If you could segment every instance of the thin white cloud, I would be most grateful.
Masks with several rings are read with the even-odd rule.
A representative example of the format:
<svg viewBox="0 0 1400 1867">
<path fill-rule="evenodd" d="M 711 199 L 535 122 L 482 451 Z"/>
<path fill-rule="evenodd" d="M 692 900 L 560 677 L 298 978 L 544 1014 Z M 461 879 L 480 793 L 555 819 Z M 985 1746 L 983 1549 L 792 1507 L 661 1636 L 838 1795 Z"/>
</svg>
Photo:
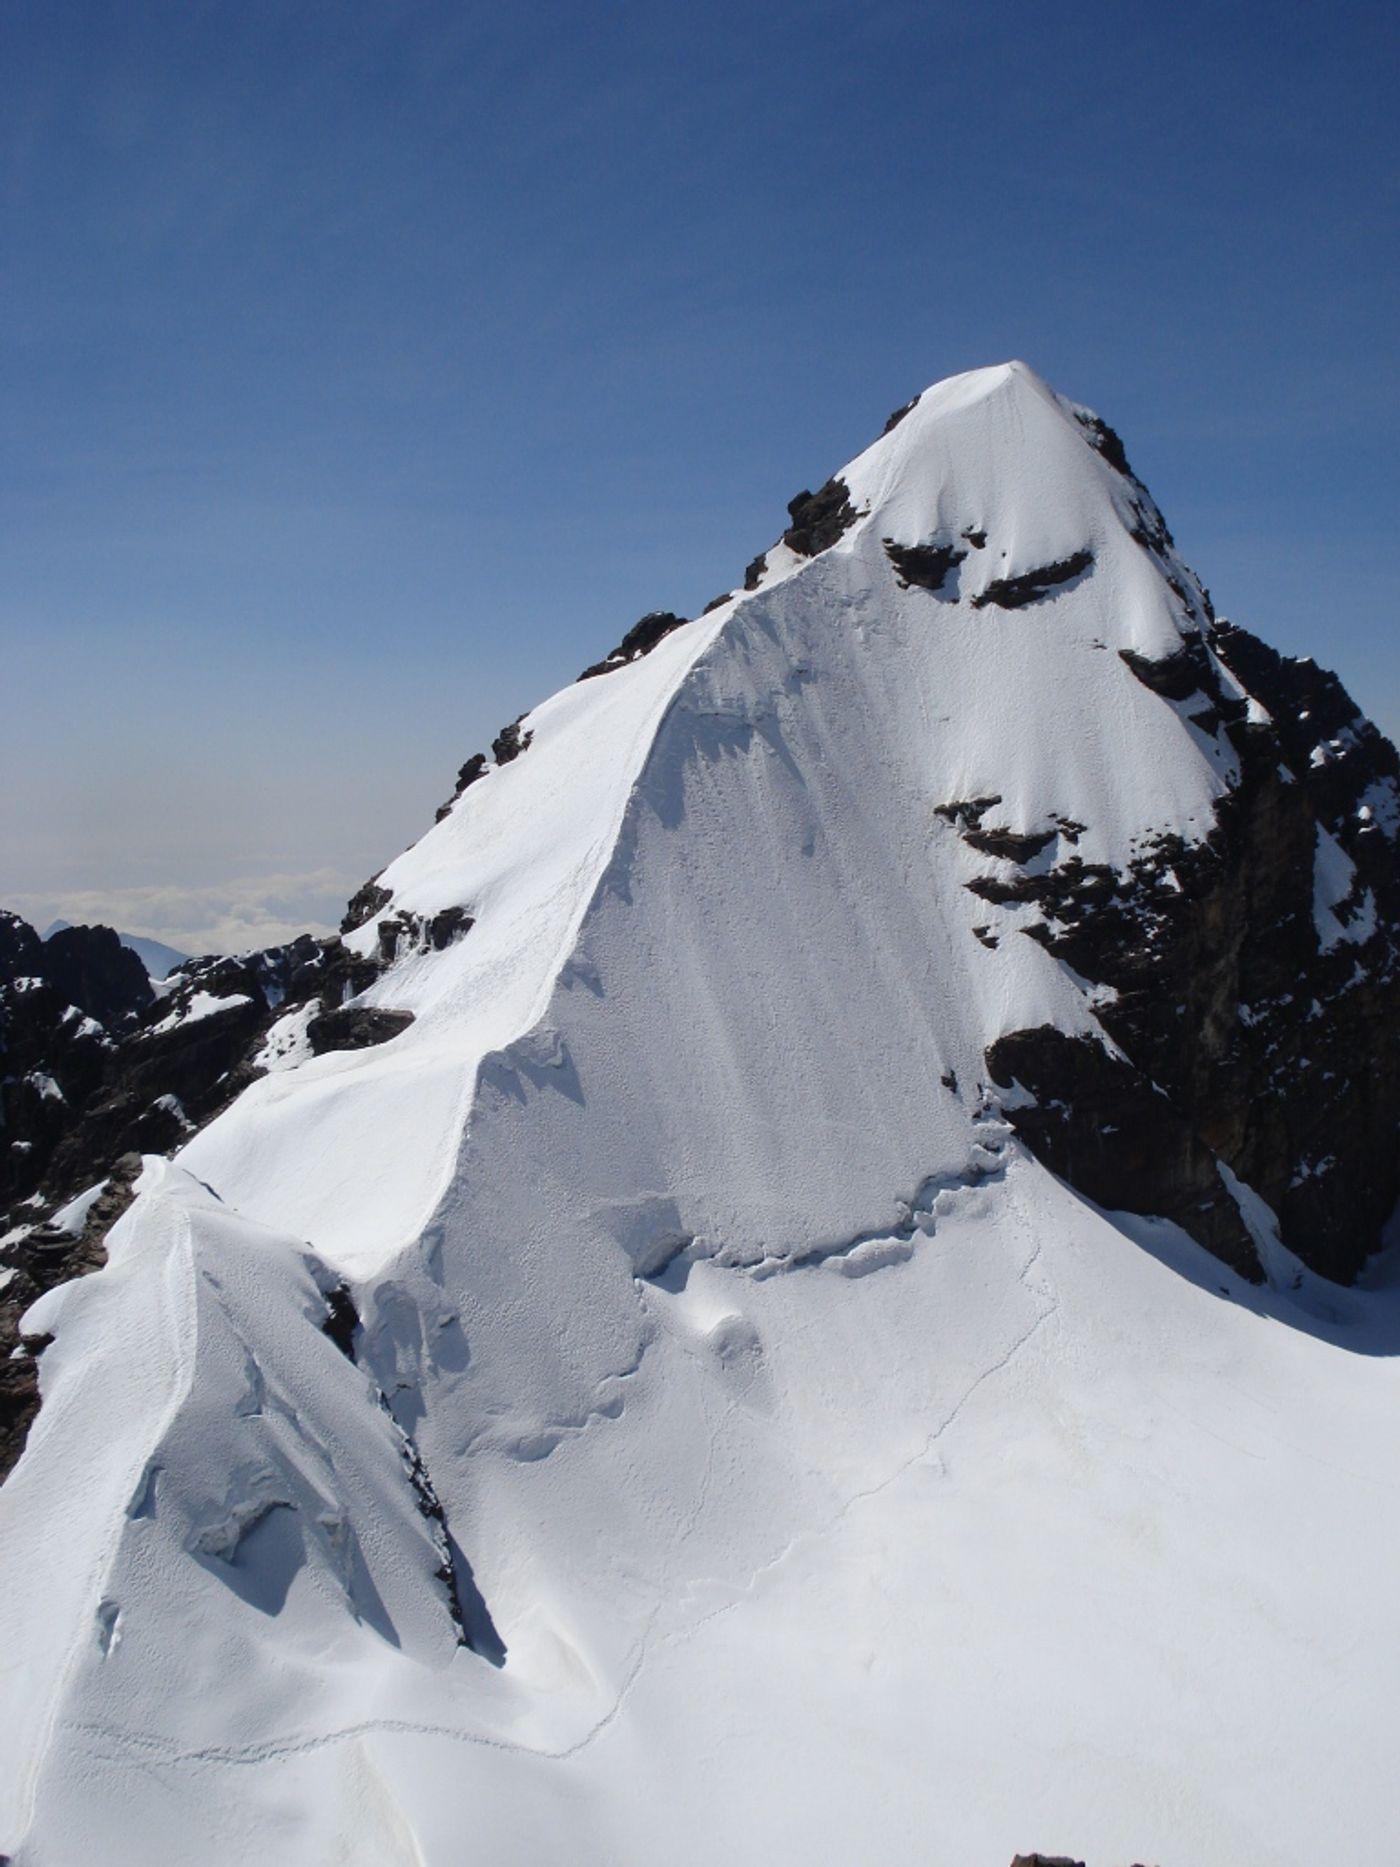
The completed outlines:
<svg viewBox="0 0 1400 1867">
<path fill-rule="evenodd" d="M 10 895 L 4 902 L 43 930 L 56 918 L 79 924 L 104 923 L 126 933 L 146 935 L 190 953 L 233 953 L 279 944 L 305 932 L 321 935 L 334 931 L 345 902 L 356 884 L 337 869 L 324 868 L 305 872 L 242 877 L 229 881 L 194 887 L 163 884 L 110 889 Z"/>
</svg>

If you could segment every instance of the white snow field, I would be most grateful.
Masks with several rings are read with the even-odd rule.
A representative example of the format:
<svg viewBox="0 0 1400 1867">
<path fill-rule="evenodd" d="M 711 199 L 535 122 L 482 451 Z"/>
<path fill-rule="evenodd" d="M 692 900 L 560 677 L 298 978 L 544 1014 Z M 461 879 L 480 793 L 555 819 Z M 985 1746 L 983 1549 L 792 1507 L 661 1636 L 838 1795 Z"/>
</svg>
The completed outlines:
<svg viewBox="0 0 1400 1867">
<path fill-rule="evenodd" d="M 1251 1289 L 1167 1223 L 1103 1216 L 1037 1165 L 1009 1134 L 981 1060 L 999 1034 L 1042 1022 L 1097 1033 L 1091 993 L 1019 927 L 1030 910 L 987 905 L 962 885 L 987 869 L 935 807 L 991 794 L 1015 831 L 1077 823 L 1084 860 L 1120 864 L 1164 828 L 1203 837 L 1234 757 L 1131 675 L 1116 650 L 1163 657 L 1196 625 L 1184 600 L 1129 535 L 1125 488 L 1061 399 L 1016 363 L 942 382 L 844 473 L 859 520 L 816 559 L 775 548 L 758 589 L 677 630 L 643 659 L 558 694 L 525 719 L 526 753 L 488 775 L 380 878 L 395 912 L 465 907 L 476 923 L 461 941 L 391 965 L 367 996 L 416 1020 L 383 1046 L 309 1058 L 299 1042 L 171 1164 L 151 1160 L 103 1271 L 42 1298 L 26 1327 L 48 1333 L 41 1414 L 0 1500 L 0 1846 L 19 1867 L 411 1867 L 1005 1866 L 1017 1850 L 1069 1851 L 1094 1867 L 1298 1867 L 1386 1858 L 1398 1825 L 1400 1298 L 1383 1282 L 1345 1293 L 1301 1274 L 1244 1195 L 1273 1281 Z M 898 585 L 881 542 L 986 531 L 939 594 Z M 980 589 L 1089 549 L 1093 566 L 1026 609 L 974 606 Z M 323 1331 L 326 1291 L 345 1278 L 364 1327 L 352 1362 Z M 457 1643 L 445 1560 L 475 1649 Z"/>
</svg>

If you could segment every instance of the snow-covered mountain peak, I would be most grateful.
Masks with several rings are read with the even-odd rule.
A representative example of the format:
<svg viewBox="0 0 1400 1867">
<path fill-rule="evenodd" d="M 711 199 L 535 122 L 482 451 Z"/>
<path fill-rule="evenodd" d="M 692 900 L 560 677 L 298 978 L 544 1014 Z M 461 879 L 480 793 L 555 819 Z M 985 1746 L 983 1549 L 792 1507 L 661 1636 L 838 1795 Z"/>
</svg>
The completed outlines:
<svg viewBox="0 0 1400 1867">
<path fill-rule="evenodd" d="M 483 1114 L 481 1064 L 544 1025 L 567 1033 L 580 1004 L 563 981 L 603 969 L 602 948 L 615 940 L 625 965 L 647 954 L 638 1005 L 656 1009 L 652 938 L 688 946 L 690 933 L 647 929 L 648 906 L 609 933 L 613 901 L 639 887 L 664 915 L 704 932 L 694 964 L 711 971 L 728 936 L 707 924 L 714 900 L 732 897 L 731 928 L 763 906 L 733 978 L 709 986 L 736 1017 L 750 985 L 765 1000 L 794 993 L 791 945 L 774 945 L 773 878 L 783 876 L 791 936 L 825 980 L 846 982 L 856 955 L 914 1007 L 927 1050 L 975 1086 L 985 1048 L 1006 1030 L 1040 1022 L 1092 1029 L 1081 991 L 1042 949 L 1016 936 L 1033 915 L 966 892 L 998 860 L 971 849 L 947 811 L 988 798 L 981 830 L 1039 842 L 1037 860 L 1127 864 L 1165 827 L 1202 839 L 1237 758 L 1225 739 L 1198 731 L 1133 676 L 1117 649 L 1155 660 L 1179 649 L 1197 598 L 1164 541 L 1160 559 L 1127 529 L 1161 524 L 1145 494 L 1090 441 L 1098 432 L 1016 363 L 938 384 L 828 486 L 791 504 L 792 524 L 746 589 L 630 663 L 563 691 L 517 723 L 517 752 L 465 788 L 441 821 L 376 879 L 376 910 L 346 941 L 364 960 L 388 959 L 363 1001 L 414 1021 L 383 1049 L 333 1052 L 267 1078 L 189 1148 L 190 1167 L 251 1210 L 304 1231 L 332 1259 L 363 1275 L 412 1241 L 459 1170 L 459 1146 Z M 788 1214 L 795 1244 L 857 1228 L 968 1146 L 963 1113 L 945 1140 L 921 1061 L 901 1086 L 918 1130 L 831 1189 L 820 1177 Z M 807 1073 L 830 1121 L 855 1119 L 828 1107 L 843 1054 L 891 1013 L 843 984 L 828 1055 Z M 766 1229 L 779 1157 L 795 1142 L 781 1121 L 750 1169 Z M 665 1042 L 704 1057 L 715 1028 L 692 1031 L 694 998 L 679 1001 Z M 453 911 L 471 931 L 439 948 L 420 930 Z M 720 1082 L 735 1060 L 713 1057 L 714 1080 L 690 1111 L 724 1108 Z M 713 1161 L 753 1152 L 752 1137 L 716 1131 Z M 306 1160 L 301 1129 L 315 1119 L 325 1171 Z M 929 917 L 949 925 L 952 952 L 930 952 Z M 884 912 L 862 932 L 860 894 L 881 899 Z M 802 1089 L 790 1102 L 799 1129 L 817 1118 Z M 363 1183 L 345 1181 L 342 1149 L 364 1165 Z M 802 987 L 789 1006 L 794 1029 L 806 1025 Z M 750 1232 L 725 1195 L 723 1224 Z"/>
<path fill-rule="evenodd" d="M 1391 1797 L 1393 1734 L 1371 1713 L 1393 1667 L 1392 1506 L 1372 1475 L 1395 1455 L 1395 1315 L 1387 1297 L 1332 1289 L 1373 1250 L 1397 1192 L 1400 761 L 1330 677 L 1217 620 L 1113 431 L 1015 362 L 935 384 L 838 475 L 792 500 L 784 533 L 702 617 L 643 616 L 611 654 L 468 760 L 434 826 L 355 896 L 341 939 L 183 968 L 119 1043 L 128 1103 L 179 1071 L 233 1085 L 112 1230 L 107 1268 L 80 1283 L 32 1275 L 44 1405 L 1 1500 L 0 1681 L 18 1741 L 0 1756 L 0 1839 L 46 1858 L 189 1858 L 370 1861 L 553 1860 L 998 1860 L 1044 1827 L 1095 1857 L 1284 1864 L 1361 1853 Z M 1348 1830 L 1287 1759 L 1321 1743 L 1320 1774 L 1350 1783 Z M 68 1252 L 90 1209 L 75 1199 L 31 1250 Z M 82 1132 L 90 1149 L 122 1134 L 107 1096 Z M 1262 1809 L 1290 1839 L 1250 1852 Z"/>
<path fill-rule="evenodd" d="M 907 531 L 929 526 L 930 515 L 956 537 L 969 527 L 1006 530 L 1019 523 L 1029 523 L 1036 509 L 1056 508 L 1063 524 L 1080 528 L 1085 543 L 1102 501 L 1102 486 L 1082 452 L 1082 438 L 1061 400 L 1026 364 L 1013 362 L 953 377 L 932 385 L 903 410 L 894 424 L 838 475 L 851 487 L 860 508 Z"/>
<path fill-rule="evenodd" d="M 989 588 L 1092 553 L 1084 568 L 1127 582 L 1129 598 L 1121 617 L 1122 645 L 1147 654 L 1170 651 L 1177 611 L 1193 622 L 1200 613 L 1200 591 L 1186 571 L 1187 593 L 1174 599 L 1160 572 L 1131 547 L 1145 524 L 1161 523 L 1142 486 L 1128 475 L 1120 444 L 1093 414 L 1058 396 L 1027 364 L 1015 361 L 937 382 L 893 418 L 891 427 L 833 478 L 847 488 L 854 515 L 847 549 L 875 539 L 907 548 L 941 545 L 961 560 L 960 575 L 944 584 L 946 596 L 986 602 Z M 783 550 L 778 565 L 790 572 L 802 560 Z"/>
</svg>

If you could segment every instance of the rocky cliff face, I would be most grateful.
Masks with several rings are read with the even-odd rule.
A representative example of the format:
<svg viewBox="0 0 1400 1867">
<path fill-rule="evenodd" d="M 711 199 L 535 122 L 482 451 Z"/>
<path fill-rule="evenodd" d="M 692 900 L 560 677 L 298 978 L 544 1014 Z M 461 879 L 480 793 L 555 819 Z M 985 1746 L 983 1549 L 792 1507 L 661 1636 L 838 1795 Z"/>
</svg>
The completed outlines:
<svg viewBox="0 0 1400 1867">
<path fill-rule="evenodd" d="M 1170 1216 L 1231 1265 L 1258 1279 L 1262 1272 L 1235 1196 L 1223 1186 L 1217 1160 L 1272 1207 L 1281 1240 L 1310 1268 L 1348 1283 L 1374 1249 L 1400 1194 L 1400 1066 L 1393 1037 L 1400 1024 L 1400 901 L 1395 848 L 1400 759 L 1331 675 L 1309 660 L 1286 660 L 1248 632 L 1216 618 L 1204 599 L 1200 637 L 1160 662 L 1124 655 L 1134 675 L 1205 738 L 1225 737 L 1237 757 L 1237 773 L 1203 842 L 1162 833 L 1123 870 L 1083 864 L 1074 856 L 1015 879 L 971 884 L 990 900 L 1034 903 L 1044 916 L 1024 930 L 1096 987 L 1097 1018 L 1122 1054 L 1049 1027 L 1008 1033 L 987 1052 L 992 1079 L 1019 1082 L 1035 1101 L 1011 1114 L 1024 1139 L 1050 1167 L 1104 1207 Z M 1156 517 L 1139 541 L 1157 554 L 1170 539 L 1140 483 L 1132 480 L 1142 509 Z M 986 847 L 989 808 L 961 806 L 966 840 Z"/>
<path fill-rule="evenodd" d="M 118 1045 L 136 1028 L 155 997 L 146 970 L 109 927 L 67 928 L 45 943 L 19 916 L 0 912 L 0 1039 L 3 1077 L 0 1081 L 0 1212 L 52 1184 L 56 1193 L 66 1184 L 61 1168 L 55 1176 L 54 1159 L 72 1126 L 76 1112 L 87 1106 L 111 1074 Z"/>
</svg>

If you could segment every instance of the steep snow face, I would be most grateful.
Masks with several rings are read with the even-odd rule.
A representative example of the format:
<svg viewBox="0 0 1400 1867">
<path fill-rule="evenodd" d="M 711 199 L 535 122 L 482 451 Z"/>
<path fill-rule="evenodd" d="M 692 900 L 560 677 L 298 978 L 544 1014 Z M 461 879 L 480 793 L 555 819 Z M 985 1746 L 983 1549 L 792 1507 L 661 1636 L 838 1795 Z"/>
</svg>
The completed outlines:
<svg viewBox="0 0 1400 1867">
<path fill-rule="evenodd" d="M 687 664 L 721 624 L 718 617 L 679 633 L 624 673 L 572 687 L 540 706 L 524 725 L 534 736 L 528 752 L 463 794 L 450 814 L 379 877 L 397 909 L 426 914 L 463 906 L 475 919 L 470 935 L 441 952 L 415 953 L 393 968 L 366 1001 L 412 1011 L 416 1023 L 393 1043 L 368 1051 L 334 1052 L 262 1080 L 239 1102 L 237 1117 L 206 1132 L 187 1158 L 192 1171 L 228 1184 L 239 1207 L 305 1233 L 334 1261 L 362 1275 L 379 1267 L 417 1236 L 451 1177 L 482 1057 L 517 1038 L 537 1021 L 613 846 L 630 791 Z M 368 954 L 387 909 L 346 942 Z M 309 1154 L 307 1132 L 321 1137 Z"/>
<path fill-rule="evenodd" d="M 443 821 L 377 879 L 388 899 L 348 941 L 369 956 L 395 918 L 464 909 L 472 928 L 440 949 L 411 940 L 364 996 L 414 1021 L 384 1045 L 311 1057 L 292 1032 L 272 1071 L 150 1180 L 114 1235 L 108 1269 L 42 1299 L 44 1410 L 0 1505 L 7 1574 L 0 1595 L 0 1843 L 25 1867 L 63 1861 L 638 1862 L 994 1862 L 1026 1847 L 1235 1867 L 1361 1857 L 1390 1811 L 1399 1612 L 1390 1583 L 1400 1314 L 1388 1292 L 1329 1293 L 1270 1248 L 1293 1290 L 1251 1289 L 1166 1223 L 1108 1222 L 1020 1149 L 983 1059 L 998 1036 L 1045 1025 L 1100 1041 L 1101 994 L 1022 931 L 1039 912 L 1012 890 L 970 891 L 1067 861 L 1123 868 L 1165 833 L 1199 844 L 1240 766 L 1231 739 L 1133 674 L 1203 642 L 1204 597 L 1141 505 L 1072 407 L 1017 364 L 941 383 L 844 472 L 818 556 L 798 519 L 746 592 L 525 718 L 526 750 L 463 792 Z M 336 1278 L 338 1314 L 353 1360 L 322 1332 Z M 1270 1215 L 1238 1187 L 1246 1222 L 1266 1246 Z M 1335 862 L 1318 884 L 1331 914 L 1346 879 Z"/>
<path fill-rule="evenodd" d="M 589 969 L 604 969 L 606 1047 L 619 1066 L 608 1094 L 590 1089 L 588 1122 L 680 1124 L 721 1192 L 716 1222 L 732 1247 L 784 1223 L 796 1239 L 870 1222 L 966 1139 L 959 1115 L 941 1144 L 931 1079 L 954 1066 L 974 1098 L 984 1045 L 1018 1023 L 1087 1023 L 1076 985 L 1027 941 L 979 942 L 1015 930 L 1018 916 L 968 897 L 962 884 L 998 864 L 965 848 L 938 807 L 995 796 L 986 824 L 1045 835 L 1089 861 L 1122 865 L 1164 827 L 1202 836 L 1235 761 L 1226 741 L 1208 739 L 1134 679 L 1116 650 L 1158 659 L 1178 649 L 1192 618 L 1130 534 L 1122 480 L 1089 445 L 1071 412 L 1023 366 L 1012 365 L 941 384 L 844 474 L 860 517 L 830 551 L 810 562 L 779 546 L 757 591 L 668 636 L 646 659 L 564 691 L 522 721 L 529 751 L 464 793 L 448 816 L 377 879 L 392 901 L 350 943 L 372 952 L 377 926 L 395 913 L 465 908 L 476 922 L 466 940 L 390 968 L 366 1001 L 413 1012 L 415 1025 L 382 1050 L 330 1055 L 259 1083 L 183 1157 L 242 1210 L 303 1233 L 332 1261 L 368 1276 L 418 1238 L 438 1199 L 457 1199 L 473 1177 L 461 1162 L 497 1092 L 482 1061 L 529 1034 L 527 1050 L 548 1059 L 585 1040 Z M 966 554 L 938 593 L 898 580 L 884 539 L 911 545 L 947 539 Z M 989 587 L 1090 552 L 1089 568 L 1020 609 L 977 603 Z M 758 1123 L 741 1101 L 772 1077 L 776 1046 L 798 1045 L 801 1063 Z M 647 1143 L 643 1193 L 673 1182 L 677 1137 Z M 658 1065 L 691 1078 L 691 1094 L 635 1095 Z M 815 1140 L 822 1170 L 778 1194 Z M 908 1132 L 890 1131 L 888 1105 L 908 1107 Z M 870 1131 L 855 1163 L 844 1138 Z"/>
</svg>

